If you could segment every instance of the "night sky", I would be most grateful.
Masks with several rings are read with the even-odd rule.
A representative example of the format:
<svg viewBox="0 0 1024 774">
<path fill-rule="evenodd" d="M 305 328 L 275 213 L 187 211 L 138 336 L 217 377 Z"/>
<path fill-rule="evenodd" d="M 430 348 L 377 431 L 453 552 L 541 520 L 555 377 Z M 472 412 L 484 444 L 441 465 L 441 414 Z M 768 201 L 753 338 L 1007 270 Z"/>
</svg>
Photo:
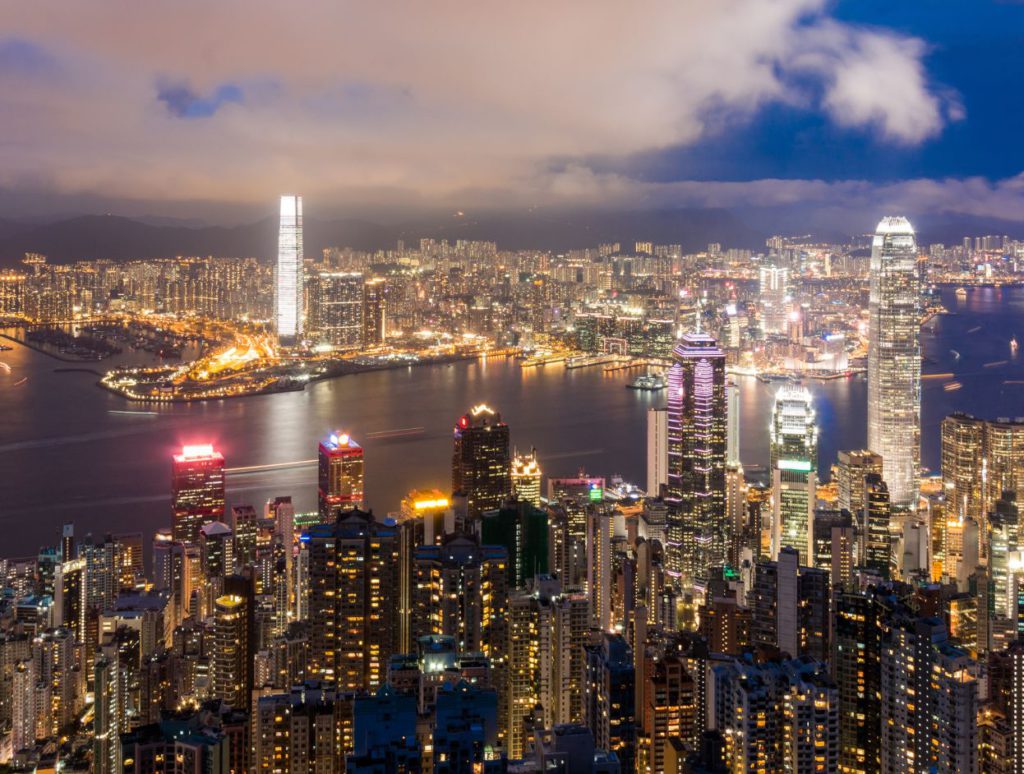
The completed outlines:
<svg viewBox="0 0 1024 774">
<path fill-rule="evenodd" d="M 681 206 L 746 206 L 949 213 L 1024 221 L 1024 4 L 983 0 L 716 0 L 664 2 L 364 3 L 184 2 L 159 4 L 127 2 L 7 4 L 0 26 L 0 218 L 87 212 L 170 215 L 225 222 L 267 213 L 279 192 L 298 190 L 323 211 L 367 213 L 442 208 L 512 210 L 534 207 L 663 208 Z"/>
</svg>

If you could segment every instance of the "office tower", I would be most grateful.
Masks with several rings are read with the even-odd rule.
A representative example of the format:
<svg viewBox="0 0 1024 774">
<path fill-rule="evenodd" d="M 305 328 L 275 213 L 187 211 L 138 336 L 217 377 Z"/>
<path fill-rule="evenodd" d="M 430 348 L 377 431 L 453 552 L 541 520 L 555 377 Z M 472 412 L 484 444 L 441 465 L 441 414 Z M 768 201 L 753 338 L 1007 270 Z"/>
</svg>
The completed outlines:
<svg viewBox="0 0 1024 774">
<path fill-rule="evenodd" d="M 584 722 L 593 735 L 597 747 L 615 754 L 624 771 L 635 771 L 637 725 L 635 707 L 636 679 L 631 648 L 622 635 L 603 632 L 598 643 L 584 646 L 586 657 L 583 690 Z"/>
<path fill-rule="evenodd" d="M 499 414 L 483 403 L 474 407 L 460 418 L 454 429 L 454 447 L 452 469 L 452 491 L 466 495 L 471 514 L 477 515 L 481 512 L 498 508 L 512 493 L 509 429 Z"/>
<path fill-rule="evenodd" d="M 709 690 L 713 698 L 709 724 L 725 738 L 726 770 L 732 772 L 833 772 L 838 770 L 839 746 L 838 692 L 822 664 L 804 660 L 771 661 L 759 665 L 739 659 L 712 667 Z"/>
<path fill-rule="evenodd" d="M 647 411 L 647 494 L 652 497 L 660 496 L 662 486 L 668 486 L 668 411 L 663 408 L 652 408 Z"/>
<path fill-rule="evenodd" d="M 308 551 L 309 573 L 310 675 L 334 683 L 341 690 L 375 690 L 383 684 L 388 658 L 397 650 L 400 567 L 398 528 L 392 520 L 382 520 L 370 513 L 353 510 L 340 512 L 335 522 L 312 526 L 303 538 Z"/>
<path fill-rule="evenodd" d="M 864 502 L 864 479 L 870 472 L 882 476 L 882 460 L 879 454 L 866 450 L 842 450 L 838 452 L 837 470 L 838 508 L 847 511 L 857 517 L 862 513 Z"/>
<path fill-rule="evenodd" d="M 291 687 L 288 692 L 260 696 L 254 709 L 253 726 L 253 741 L 255 768 L 261 772 L 288 772 L 292 774 L 313 774 L 342 771 L 351 733 L 352 697 L 338 691 L 331 685 L 311 680 Z"/>
<path fill-rule="evenodd" d="M 328 520 L 338 509 L 361 508 L 364 504 L 364 453 L 362 447 L 346 433 L 335 432 L 320 442 L 318 449 L 318 479 L 319 511 L 322 520 Z"/>
<path fill-rule="evenodd" d="M 910 618 L 895 621 L 881 648 L 881 770 L 887 772 L 977 772 L 977 727 L 976 720 L 978 695 L 977 664 L 948 642 L 944 624 L 935 618 Z"/>
<path fill-rule="evenodd" d="M 378 346 L 384 343 L 386 336 L 386 316 L 387 280 L 382 277 L 374 277 L 366 280 L 364 284 L 362 345 L 367 348 Z"/>
<path fill-rule="evenodd" d="M 301 339 L 303 332 L 303 322 L 302 315 L 304 294 L 303 283 L 303 251 L 302 196 L 286 195 L 280 199 L 280 222 L 278 255 L 275 282 L 275 314 L 276 330 L 281 344 L 287 346 L 297 344 Z"/>
<path fill-rule="evenodd" d="M 512 459 L 511 474 L 513 493 L 516 498 L 527 501 L 536 507 L 541 507 L 541 484 L 542 472 L 537 459 L 536 449 L 534 447 L 529 454 L 523 455 L 516 453 Z"/>
<path fill-rule="evenodd" d="M 153 587 L 158 590 L 170 589 L 171 584 L 172 571 L 171 548 L 174 542 L 171 528 L 160 528 L 155 531 L 152 545 Z"/>
<path fill-rule="evenodd" d="M 725 510 L 725 478 L 727 411 L 725 395 L 725 356 L 712 337 L 696 332 L 684 336 L 673 352 L 674 363 L 669 372 L 668 421 L 668 499 L 679 506 L 681 527 L 677 546 L 670 546 L 671 552 L 679 555 L 679 561 L 671 561 L 672 569 L 687 578 L 705 577 L 710 567 L 725 563 L 728 540 Z"/>
<path fill-rule="evenodd" d="M 727 426 L 726 459 L 727 465 L 740 466 L 740 405 L 739 401 L 740 391 L 738 384 L 732 380 L 728 380 L 725 387 L 727 399 Z"/>
<path fill-rule="evenodd" d="M 991 529 L 989 549 L 989 570 L 992 581 L 992 608 L 994 616 L 999 619 L 1010 619 L 1015 612 L 1016 602 L 1014 591 L 1014 577 L 1023 566 L 1021 548 L 1020 516 L 1015 492 L 1007 492 L 996 502 L 989 519 Z"/>
<path fill-rule="evenodd" d="M 879 223 L 873 242 L 870 269 L 868 373 L 868 447 L 883 458 L 883 478 L 889 486 L 892 504 L 897 507 L 915 507 L 917 498 L 920 461 L 921 354 L 919 339 L 920 317 L 920 283 L 915 235 L 910 223 L 904 217 L 886 217 Z"/>
<path fill-rule="evenodd" d="M 399 648 L 402 653 L 410 653 L 416 640 L 412 633 L 414 598 L 417 588 L 415 557 L 418 550 L 425 546 L 440 546 L 447 537 L 457 532 L 455 525 L 455 509 L 451 500 L 438 489 L 430 490 L 411 490 L 402 501 L 398 524 L 399 535 L 400 573 L 399 604 Z"/>
<path fill-rule="evenodd" d="M 807 656 L 823 661 L 827 659 L 829 651 L 830 592 L 828 571 L 799 565 L 797 551 L 787 547 L 780 551 L 778 561 L 757 562 L 751 600 L 751 644 L 775 648 L 792 658 Z"/>
<path fill-rule="evenodd" d="M 880 690 L 882 637 L 887 625 L 884 619 L 886 610 L 885 589 L 879 588 L 863 592 L 844 588 L 836 593 L 832 649 L 830 667 L 838 689 L 840 721 L 840 770 L 849 774 L 870 774 L 880 770 L 881 743 L 881 706 L 879 700 Z"/>
<path fill-rule="evenodd" d="M 988 533 L 988 514 L 1005 491 L 1015 491 L 1024 486 L 1024 421 L 1003 419 L 992 421 L 983 420 L 964 413 L 955 413 L 943 419 L 941 427 L 941 469 L 949 516 L 961 520 L 972 518 L 978 521 L 982 536 Z M 987 556 L 986 545 L 982 545 L 982 555 Z"/>
<path fill-rule="evenodd" d="M 762 306 L 762 326 L 765 333 L 784 333 L 786 329 L 788 307 L 789 277 L 789 269 L 772 265 L 767 265 L 760 268 L 759 273 L 759 280 L 760 298 Z"/>
<path fill-rule="evenodd" d="M 965 414 L 954 414 L 944 418 L 941 424 L 941 468 L 945 493 L 950 515 L 962 520 L 969 517 L 980 519 L 984 518 L 987 477 L 988 472 L 985 451 L 986 422 Z"/>
<path fill-rule="evenodd" d="M 483 513 L 480 519 L 481 544 L 504 547 L 508 554 L 508 571 L 510 588 L 524 588 L 531 578 L 548 573 L 548 529 L 547 512 L 525 501 L 506 502 L 503 507 Z"/>
<path fill-rule="evenodd" d="M 527 719 L 535 719 L 537 705 L 541 708 L 543 724 L 549 727 L 557 723 L 580 722 L 583 716 L 582 683 L 584 671 L 584 648 L 589 628 L 587 598 L 580 593 L 564 593 L 558 580 L 546 575 L 531 580 L 530 588 L 511 593 L 508 611 L 508 655 L 507 686 L 503 700 L 504 708 L 499 708 L 499 728 L 504 732 L 509 759 L 522 759 L 527 739 Z"/>
<path fill-rule="evenodd" d="M 306 325 L 316 340 L 336 351 L 347 351 L 358 350 L 362 345 L 364 330 L 364 276 L 360 273 L 321 270 L 315 273 L 311 295 L 310 314 Z"/>
<path fill-rule="evenodd" d="M 249 697 L 246 690 L 248 670 L 252 667 L 246 662 L 250 649 L 248 623 L 247 599 L 241 595 L 225 594 L 216 599 L 214 605 L 214 633 L 213 694 L 235 708 L 246 709 L 249 705 Z"/>
<path fill-rule="evenodd" d="M 876 474 L 868 474 L 865 479 L 865 487 L 863 516 L 859 523 L 864 541 L 860 565 L 869 568 L 883 578 L 888 578 L 890 574 L 892 553 L 889 526 L 891 519 L 891 503 L 889 490 L 886 483 Z"/>
<path fill-rule="evenodd" d="M 773 518 L 772 556 L 777 555 L 780 549 L 787 546 L 797 549 L 804 564 L 813 564 L 813 526 L 817 481 L 817 442 L 818 431 L 810 393 L 806 388 L 785 385 L 776 393 L 772 417 L 770 439 L 770 464 L 772 476 Z"/>
<path fill-rule="evenodd" d="M 198 544 L 200 528 L 206 523 L 223 520 L 225 509 L 225 493 L 224 456 L 208 445 L 185 445 L 181 453 L 173 455 L 172 470 L 172 533 L 175 541 Z"/>
</svg>

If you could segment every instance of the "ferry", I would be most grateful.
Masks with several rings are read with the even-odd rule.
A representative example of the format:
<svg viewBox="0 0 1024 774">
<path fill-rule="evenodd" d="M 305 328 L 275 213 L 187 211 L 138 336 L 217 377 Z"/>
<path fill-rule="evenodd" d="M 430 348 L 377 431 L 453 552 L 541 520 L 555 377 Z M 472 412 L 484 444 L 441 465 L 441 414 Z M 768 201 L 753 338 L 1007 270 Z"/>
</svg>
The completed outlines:
<svg viewBox="0 0 1024 774">
<path fill-rule="evenodd" d="M 1018 351 L 1018 342 L 1014 334 L 1011 338 L 1009 343 L 1011 354 L 1016 355 Z"/>
<path fill-rule="evenodd" d="M 955 295 L 958 301 L 966 301 L 967 297 L 967 290 L 963 287 L 958 287 L 955 291 Z"/>
<path fill-rule="evenodd" d="M 664 377 L 660 374 L 647 374 L 636 377 L 636 380 L 628 384 L 626 388 L 646 391 L 658 391 L 663 389 L 667 386 Z"/>
</svg>

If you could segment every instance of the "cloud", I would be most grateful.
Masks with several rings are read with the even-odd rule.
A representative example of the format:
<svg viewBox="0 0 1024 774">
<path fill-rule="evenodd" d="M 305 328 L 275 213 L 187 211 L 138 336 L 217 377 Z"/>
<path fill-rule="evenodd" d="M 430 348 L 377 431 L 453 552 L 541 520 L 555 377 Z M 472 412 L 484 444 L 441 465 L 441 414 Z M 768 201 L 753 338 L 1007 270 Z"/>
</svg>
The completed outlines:
<svg viewBox="0 0 1024 774">
<path fill-rule="evenodd" d="M 25 51 L 59 52 L 66 76 L 27 87 L 27 73 L 0 69 L 0 113 L 6 126 L 0 145 L 0 186 L 13 186 L 28 178 L 49 181 L 55 193 L 146 200 L 214 200 L 240 204 L 270 201 L 282 189 L 336 202 L 447 202 L 471 193 L 482 200 L 560 201 L 610 196 L 629 182 L 588 175 L 583 158 L 609 158 L 697 143 L 731 122 L 751 121 L 764 106 L 779 103 L 826 115 L 836 126 L 902 147 L 925 142 L 963 112 L 952 92 L 930 82 L 922 64 L 926 43 L 891 31 L 842 23 L 829 16 L 829 0 L 664 0 L 629 6 L 613 0 L 479 4 L 457 1 L 281 4 L 275 0 L 182 0 L 172 5 L 111 0 L 103 4 L 65 4 L 56 16 L 41 2 L 8 7 L 4 23 Z"/>
<path fill-rule="evenodd" d="M 181 118 L 206 118 L 212 116 L 225 104 L 243 102 L 243 93 L 241 88 L 233 84 L 220 85 L 209 97 L 202 97 L 184 83 L 165 82 L 157 86 L 157 99 L 166 105 L 171 114 Z"/>
</svg>

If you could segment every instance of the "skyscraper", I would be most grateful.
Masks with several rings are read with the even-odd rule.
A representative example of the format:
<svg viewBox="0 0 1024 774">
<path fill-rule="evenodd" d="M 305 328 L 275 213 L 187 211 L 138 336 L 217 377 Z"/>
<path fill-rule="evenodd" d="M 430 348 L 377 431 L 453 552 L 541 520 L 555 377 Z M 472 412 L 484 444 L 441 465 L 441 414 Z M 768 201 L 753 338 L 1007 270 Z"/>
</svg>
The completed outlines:
<svg viewBox="0 0 1024 774">
<path fill-rule="evenodd" d="M 223 520 L 225 508 L 224 456 L 208 445 L 186 445 L 181 453 L 173 455 L 172 470 L 172 531 L 174 540 L 198 544 L 200 528 L 206 523 Z"/>
<path fill-rule="evenodd" d="M 870 267 L 868 377 L 868 447 L 882 456 L 884 479 L 888 485 L 893 506 L 911 507 L 916 504 L 920 463 L 921 356 L 919 339 L 920 317 L 920 279 L 914 230 L 904 217 L 885 217 L 879 224 L 874 237 Z"/>
<path fill-rule="evenodd" d="M 338 351 L 358 350 L 362 345 L 364 332 L 364 278 L 361 273 L 320 270 L 314 276 L 315 284 L 311 291 L 311 319 L 307 320 L 307 328 L 313 329 L 316 340 Z"/>
<path fill-rule="evenodd" d="M 301 196 L 283 195 L 280 201 L 280 217 L 279 240 L 275 293 L 275 314 L 276 328 L 280 343 L 284 345 L 294 345 L 301 337 L 303 330 L 302 320 L 303 298 L 303 256 L 302 201 Z"/>
<path fill-rule="evenodd" d="M 866 450 L 839 450 L 837 466 L 838 509 L 848 511 L 857 518 L 862 513 L 864 501 L 864 479 L 870 472 L 882 476 L 882 460 L 879 454 Z"/>
<path fill-rule="evenodd" d="M 383 343 L 386 335 L 386 314 L 387 280 L 382 277 L 375 277 L 366 280 L 364 286 L 363 313 L 363 328 L 362 343 L 364 347 L 373 347 Z"/>
<path fill-rule="evenodd" d="M 346 433 L 334 432 L 320 442 L 318 450 L 318 477 L 319 509 L 321 517 L 326 520 L 336 508 L 362 507 L 364 500 L 364 453 L 362 447 Z"/>
<path fill-rule="evenodd" d="M 891 517 L 891 497 L 886 483 L 876 474 L 869 474 L 865 480 L 864 510 L 859 522 L 863 541 L 860 553 L 860 565 L 874 570 L 883 578 L 889 578 L 891 562 L 891 542 L 889 528 Z"/>
<path fill-rule="evenodd" d="M 697 332 L 684 336 L 673 352 L 674 363 L 669 373 L 668 418 L 668 499 L 678 505 L 682 523 L 679 537 L 682 546 L 671 548 L 681 552 L 681 563 L 676 570 L 691 577 L 706 573 L 708 568 L 725 562 L 728 543 L 728 527 L 725 510 L 725 480 L 727 413 L 725 386 L 725 355 L 712 337 Z"/>
<path fill-rule="evenodd" d="M 452 491 L 466 494 L 471 513 L 475 513 L 498 508 L 512 493 L 509 429 L 499 414 L 485 404 L 479 404 L 460 418 L 454 429 L 454 447 L 452 467 Z"/>
<path fill-rule="evenodd" d="M 668 459 L 668 414 L 665 408 L 652 408 L 647 411 L 647 494 L 652 497 L 659 496 L 662 485 L 667 485 L 668 481 L 667 465 Z"/>
<path fill-rule="evenodd" d="M 224 594 L 215 600 L 214 640 L 215 644 L 213 671 L 214 695 L 237 709 L 248 709 L 250 698 L 247 692 L 247 675 L 252 666 L 247 662 L 252 652 L 249 641 L 247 599 L 237 594 Z"/>
<path fill-rule="evenodd" d="M 388 658 L 397 651 L 400 577 L 399 532 L 393 521 L 379 519 L 372 514 L 358 510 L 341 511 L 334 523 L 314 525 L 302 539 L 307 544 L 309 569 L 310 675 L 332 682 L 340 689 L 376 691 L 384 682 Z"/>
<path fill-rule="evenodd" d="M 813 564 L 813 520 L 816 501 L 817 471 L 817 441 L 818 431 L 810 392 L 806 388 L 786 385 L 777 392 L 773 408 L 770 437 L 770 451 L 773 513 L 772 556 L 776 556 L 782 547 L 789 546 L 799 551 L 802 564 Z"/>
<path fill-rule="evenodd" d="M 532 449 L 529 454 L 522 455 L 517 453 L 512 459 L 511 477 L 514 495 L 518 498 L 529 502 L 538 508 L 541 503 L 541 484 L 542 472 L 537 459 L 536 449 Z"/>
</svg>

